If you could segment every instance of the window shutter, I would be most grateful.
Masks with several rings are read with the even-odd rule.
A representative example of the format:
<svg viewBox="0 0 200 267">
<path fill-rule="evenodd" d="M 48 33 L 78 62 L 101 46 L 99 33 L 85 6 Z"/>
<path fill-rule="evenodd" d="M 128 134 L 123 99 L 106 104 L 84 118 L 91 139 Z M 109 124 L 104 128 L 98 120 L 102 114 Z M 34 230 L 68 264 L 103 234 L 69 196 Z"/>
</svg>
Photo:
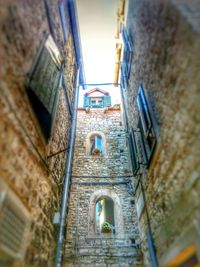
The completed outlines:
<svg viewBox="0 0 200 267">
<path fill-rule="evenodd" d="M 132 60 L 132 45 L 130 41 L 130 39 L 128 35 L 127 31 L 125 27 L 123 27 L 122 31 L 122 35 L 124 46 L 123 57 L 124 69 L 125 75 L 128 79 L 129 78 L 131 66 Z"/>
<path fill-rule="evenodd" d="M 52 59 L 50 54 L 45 47 L 44 47 L 39 61 L 37 66 L 31 77 L 29 85 L 29 87 L 35 94 L 40 100 L 41 102 L 48 111 L 50 113 L 54 112 L 53 111 L 55 98 L 57 90 L 59 85 L 60 77 L 60 71 Z"/>
<path fill-rule="evenodd" d="M 109 96 L 104 96 L 104 107 L 110 107 L 111 105 L 111 97 Z"/>
<path fill-rule="evenodd" d="M 148 162 L 148 160 L 150 153 L 147 145 L 146 142 L 143 132 L 142 126 L 141 119 L 139 119 L 138 126 L 137 126 L 139 130 L 138 134 L 140 146 L 141 148 L 142 158 L 143 164 L 147 164 Z"/>
<path fill-rule="evenodd" d="M 138 108 L 139 110 L 142 123 L 142 125 L 145 136 L 147 136 L 151 127 L 151 121 L 149 111 L 147 104 L 147 103 L 143 90 L 143 89 L 140 85 L 139 89 L 137 99 Z"/>
<path fill-rule="evenodd" d="M 127 50 L 131 51 L 132 49 L 128 34 L 128 33 L 125 27 L 123 27 L 122 32 L 122 36 L 124 44 L 126 48 L 126 50 Z"/>
<path fill-rule="evenodd" d="M 90 107 L 90 98 L 86 96 L 84 96 L 84 108 L 89 107 Z"/>
<path fill-rule="evenodd" d="M 44 135 L 47 140 L 50 138 L 52 125 L 54 116 L 54 113 L 57 101 L 58 90 L 60 83 L 62 71 L 62 67 L 57 65 L 52 55 L 49 51 L 45 45 L 40 54 L 39 58 L 35 67 L 30 77 L 28 88 L 28 95 L 32 105 L 34 111 L 37 117 Z"/>
<path fill-rule="evenodd" d="M 121 63 L 120 69 L 121 71 L 121 77 L 119 78 L 121 78 L 120 82 L 123 89 L 124 88 L 125 90 L 126 86 L 126 76 L 125 72 L 126 74 L 124 67 L 125 69 L 124 64 L 125 63 Z"/>
<path fill-rule="evenodd" d="M 138 91 L 137 102 L 139 113 L 139 118 L 138 127 L 140 130 L 140 142 L 142 147 L 143 153 L 144 162 L 148 167 L 154 150 L 156 145 L 156 138 L 155 131 L 153 126 L 152 119 L 153 114 L 151 114 L 149 108 L 142 86 L 140 86 Z"/>
<path fill-rule="evenodd" d="M 139 169 L 138 155 L 136 142 L 135 138 L 135 134 L 134 133 L 132 129 L 129 135 L 128 142 L 129 140 L 129 149 L 131 162 L 132 166 L 133 174 L 136 174 Z"/>
</svg>

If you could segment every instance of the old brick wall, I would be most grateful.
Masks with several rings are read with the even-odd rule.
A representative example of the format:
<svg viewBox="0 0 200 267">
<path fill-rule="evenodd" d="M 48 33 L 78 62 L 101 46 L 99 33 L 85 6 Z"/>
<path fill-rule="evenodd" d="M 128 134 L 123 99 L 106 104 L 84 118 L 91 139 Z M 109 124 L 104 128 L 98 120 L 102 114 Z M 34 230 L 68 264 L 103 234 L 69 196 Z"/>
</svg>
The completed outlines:
<svg viewBox="0 0 200 267">
<path fill-rule="evenodd" d="M 121 123 L 121 115 L 119 107 L 115 108 L 103 109 L 92 109 L 88 110 L 82 109 L 78 109 L 78 117 L 75 146 L 72 176 L 72 183 L 70 193 L 69 209 L 67 223 L 67 230 L 65 254 L 65 258 L 66 266 L 134 266 L 140 263 L 140 258 L 137 246 L 139 243 L 137 223 L 135 208 L 132 195 L 131 195 L 129 186 L 132 179 L 132 175 L 129 167 L 126 140 L 126 133 Z M 94 209 L 97 197 L 107 195 L 114 199 L 116 208 L 115 212 L 116 220 L 120 221 L 115 236 L 106 236 L 106 234 L 97 234 L 94 229 L 95 220 Z M 105 135 L 106 143 L 106 154 L 104 149 L 103 156 L 96 157 L 88 155 L 87 146 L 87 137 L 90 132 L 97 132 Z M 121 211 L 120 216 L 116 214 Z M 117 201 L 119 201 L 119 206 L 118 206 Z"/>
<path fill-rule="evenodd" d="M 0 178 L 7 186 L 9 191 L 13 191 L 29 212 L 30 229 L 27 240 L 28 246 L 25 258 L 21 264 L 26 267 L 33 266 L 52 266 L 54 257 L 55 239 L 55 231 L 52 221 L 53 213 L 58 210 L 59 204 L 59 192 L 63 177 L 65 166 L 66 151 L 48 159 L 46 157 L 66 148 L 68 144 L 71 119 L 66 101 L 66 95 L 63 88 L 59 88 L 59 93 L 57 109 L 52 135 L 48 144 L 44 139 L 39 124 L 30 104 L 26 90 L 26 82 L 38 50 L 46 32 L 49 32 L 49 28 L 43 1 L 39 0 L 34 1 L 28 1 L 20 0 L 18 1 L 1 1 L 0 6 L 0 29 L 1 33 L 0 44 L 0 55 L 1 59 L 0 70 L 0 104 L 1 102 L 0 113 L 0 146 L 1 150 L 0 161 Z M 75 63 L 74 50 L 70 28 L 67 42 L 64 44 L 58 9 L 58 1 L 53 1 L 50 6 L 51 10 L 54 14 L 52 21 L 56 21 L 55 31 L 57 35 L 56 41 L 65 60 L 64 74 L 69 95 L 68 94 L 70 107 L 73 111 L 73 95 L 75 75 L 76 68 Z"/>
<path fill-rule="evenodd" d="M 199 91 L 200 80 L 199 71 L 199 47 L 200 43 L 199 28 L 199 11 L 200 5 L 199 1 L 142 1 L 134 0 L 129 2 L 127 22 L 126 26 L 133 45 L 133 55 L 130 78 L 128 82 L 127 93 L 127 107 L 130 126 L 137 130 L 138 112 L 136 98 L 139 82 L 143 85 L 148 102 L 152 109 L 156 119 L 158 131 L 157 136 L 157 146 L 148 169 L 144 168 L 140 170 L 142 174 L 151 226 L 155 243 L 159 265 L 164 265 L 180 251 L 192 243 L 196 244 L 199 258 L 200 251 L 198 242 L 199 238 L 198 234 L 200 217 L 199 209 L 200 201 L 200 189 L 199 168 L 200 144 L 198 139 L 200 118 Z M 150 266 L 150 262 L 146 239 L 147 217 L 144 209 L 139 224 L 146 267 Z"/>
</svg>

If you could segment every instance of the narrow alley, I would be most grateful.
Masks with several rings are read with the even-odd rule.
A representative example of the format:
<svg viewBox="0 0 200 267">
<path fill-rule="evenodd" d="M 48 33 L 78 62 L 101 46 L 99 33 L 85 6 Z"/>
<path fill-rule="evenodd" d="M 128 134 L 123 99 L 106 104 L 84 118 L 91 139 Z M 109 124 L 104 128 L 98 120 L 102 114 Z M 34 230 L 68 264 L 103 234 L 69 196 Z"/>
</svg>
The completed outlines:
<svg viewBox="0 0 200 267">
<path fill-rule="evenodd" d="M 200 0 L 34 0 L 1 0 L 0 5 L 0 110 L 0 267 L 159 267 L 200 267 L 200 106 L 199 102 L 200 94 L 200 52 Z"/>
</svg>

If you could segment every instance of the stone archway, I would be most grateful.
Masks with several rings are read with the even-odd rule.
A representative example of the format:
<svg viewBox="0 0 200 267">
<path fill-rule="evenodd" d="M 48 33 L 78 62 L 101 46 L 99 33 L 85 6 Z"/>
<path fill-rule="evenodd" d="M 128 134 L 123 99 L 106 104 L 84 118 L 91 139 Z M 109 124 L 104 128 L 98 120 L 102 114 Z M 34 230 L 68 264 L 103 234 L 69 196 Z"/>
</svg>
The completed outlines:
<svg viewBox="0 0 200 267">
<path fill-rule="evenodd" d="M 95 219 L 96 213 L 95 209 L 96 207 L 96 203 L 98 199 L 104 197 L 108 197 L 112 199 L 114 203 L 114 215 L 116 234 L 115 232 L 115 237 L 118 237 L 123 238 L 124 236 L 124 231 L 123 214 L 120 202 L 120 200 L 117 194 L 111 190 L 109 189 L 101 189 L 96 191 L 95 191 L 90 198 L 89 209 L 88 231 L 88 235 L 89 237 L 93 237 L 97 236 L 96 233 L 96 217 Z"/>
</svg>

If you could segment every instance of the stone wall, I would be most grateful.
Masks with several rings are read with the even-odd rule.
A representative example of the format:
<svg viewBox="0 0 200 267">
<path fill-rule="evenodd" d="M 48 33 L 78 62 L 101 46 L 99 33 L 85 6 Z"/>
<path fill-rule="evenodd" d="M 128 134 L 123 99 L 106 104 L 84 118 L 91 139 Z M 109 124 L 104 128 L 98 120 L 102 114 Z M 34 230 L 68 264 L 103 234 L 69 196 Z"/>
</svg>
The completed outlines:
<svg viewBox="0 0 200 267">
<path fill-rule="evenodd" d="M 130 185 L 132 181 L 132 174 L 129 167 L 126 140 L 126 133 L 121 122 L 121 113 L 119 107 L 105 109 L 78 109 L 78 117 L 72 175 L 72 181 L 68 211 L 65 257 L 66 266 L 134 266 L 140 264 L 141 260 L 138 248 L 139 244 L 138 229 L 135 208 Z M 96 201 L 102 196 L 109 196 L 114 202 L 114 206 L 116 233 L 111 235 L 97 233 L 95 229 L 95 209 Z M 102 134 L 105 143 L 103 152 L 103 156 L 93 156 L 88 153 L 88 148 L 87 137 L 91 132 Z"/>
<path fill-rule="evenodd" d="M 18 1 L 1 1 L 0 6 L 0 29 L 1 33 L 0 44 L 0 55 L 1 59 L 0 74 L 0 111 L 0 119 L 1 123 L 0 130 L 0 146 L 1 150 L 0 161 L 0 179 L 6 184 L 7 190 L 16 196 L 29 213 L 29 224 L 28 235 L 25 241 L 27 245 L 26 254 L 24 259 L 14 262 L 27 267 L 39 266 L 43 267 L 52 266 L 54 257 L 55 239 L 55 231 L 52 221 L 53 213 L 59 209 L 59 192 L 63 177 L 65 167 L 66 151 L 48 159 L 48 156 L 67 148 L 68 144 L 71 119 L 66 100 L 66 95 L 62 86 L 59 90 L 58 102 L 54 125 L 51 138 L 48 142 L 45 141 L 37 119 L 33 111 L 28 98 L 26 88 L 26 82 L 42 41 L 46 32 L 50 32 L 43 0 L 29 1 L 20 0 Z M 76 68 L 75 63 L 74 48 L 70 28 L 67 42 L 64 44 L 58 9 L 58 1 L 52 1 L 50 8 L 54 15 L 51 20 L 56 22 L 56 26 L 54 29 L 57 34 L 56 41 L 65 60 L 65 64 L 64 73 L 67 86 L 69 89 L 69 103 L 73 112 L 73 94 L 75 74 Z M 10 264 L 15 260 L 9 259 Z"/>
<path fill-rule="evenodd" d="M 181 251 L 192 243 L 196 244 L 198 258 L 200 261 L 199 230 L 199 221 L 200 189 L 199 168 L 200 144 L 197 136 L 199 135 L 200 107 L 198 102 L 200 81 L 199 70 L 199 47 L 200 43 L 199 28 L 199 11 L 200 5 L 199 1 L 148 1 L 134 0 L 129 2 L 127 22 L 126 26 L 133 45 L 133 56 L 130 77 L 128 81 L 126 104 L 130 127 L 137 129 L 138 111 L 136 100 L 138 85 L 143 84 L 146 97 L 154 115 L 157 126 L 157 144 L 149 168 L 140 168 L 140 174 L 136 178 L 141 177 L 145 189 L 146 205 L 148 212 L 159 264 L 163 266 Z M 139 224 L 142 241 L 142 248 L 145 258 L 145 265 L 150 267 L 150 260 L 147 248 L 146 231 L 149 227 L 146 209 L 144 209 Z"/>
</svg>

